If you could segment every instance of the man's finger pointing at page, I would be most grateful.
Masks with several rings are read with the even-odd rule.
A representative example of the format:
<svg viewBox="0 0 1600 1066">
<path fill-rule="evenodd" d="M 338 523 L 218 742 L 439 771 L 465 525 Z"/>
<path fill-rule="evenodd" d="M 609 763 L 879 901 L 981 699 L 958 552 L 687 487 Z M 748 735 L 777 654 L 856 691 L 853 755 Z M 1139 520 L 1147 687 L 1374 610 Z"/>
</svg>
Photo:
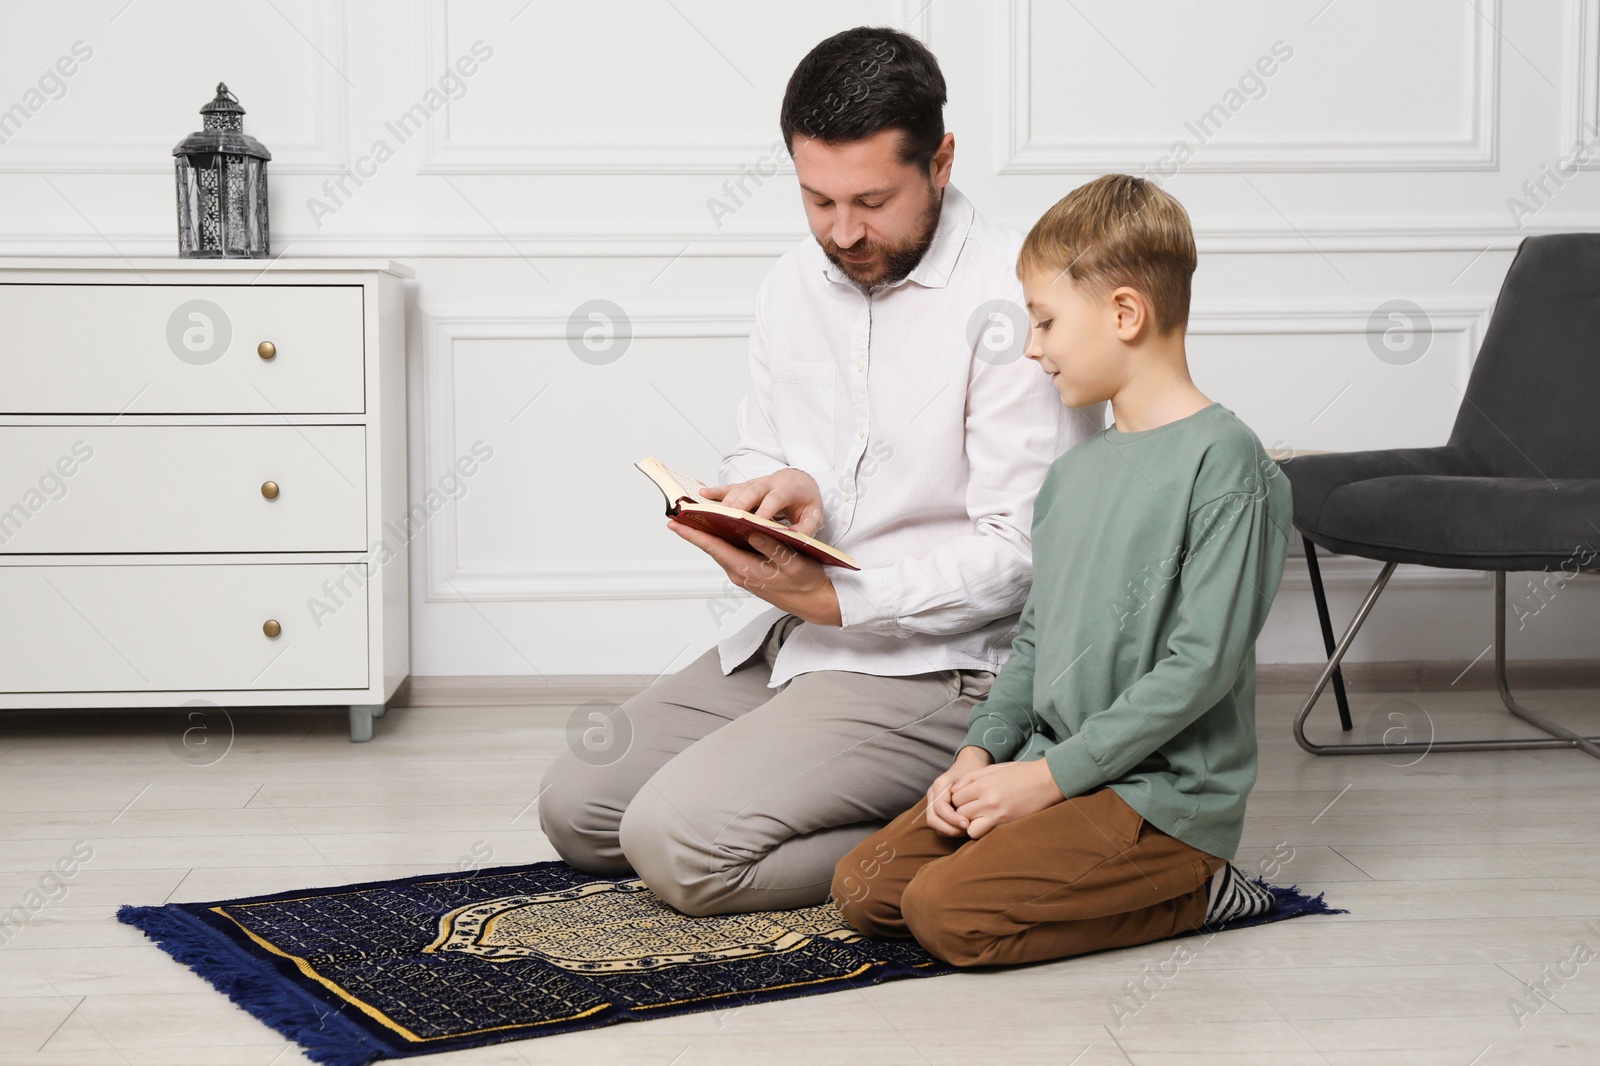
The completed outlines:
<svg viewBox="0 0 1600 1066">
<path fill-rule="evenodd" d="M 788 517 L 793 528 L 808 535 L 815 533 L 823 523 L 821 507 L 806 490 L 783 485 L 775 487 L 767 493 L 755 512 L 756 516 L 771 519 L 780 513 Z"/>
</svg>

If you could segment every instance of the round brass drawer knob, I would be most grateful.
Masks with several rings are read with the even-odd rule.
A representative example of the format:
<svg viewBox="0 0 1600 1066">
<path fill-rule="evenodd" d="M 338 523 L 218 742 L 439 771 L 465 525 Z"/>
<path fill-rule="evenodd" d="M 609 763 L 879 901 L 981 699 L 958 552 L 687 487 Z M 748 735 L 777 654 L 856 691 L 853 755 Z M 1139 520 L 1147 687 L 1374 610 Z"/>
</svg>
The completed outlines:
<svg viewBox="0 0 1600 1066">
<path fill-rule="evenodd" d="M 261 487 L 261 495 L 268 500 L 273 500 L 277 498 L 279 494 L 279 487 L 277 483 L 272 481 L 265 481 Z"/>
<path fill-rule="evenodd" d="M 263 625 L 262 629 L 265 635 L 269 638 L 276 638 L 281 634 L 282 628 L 279 622 L 274 619 L 268 619 Z"/>
<path fill-rule="evenodd" d="M 276 349 L 274 343 L 269 341 L 264 341 L 259 344 L 257 349 L 259 357 L 263 360 L 270 360 L 274 358 L 276 353 Z"/>
</svg>

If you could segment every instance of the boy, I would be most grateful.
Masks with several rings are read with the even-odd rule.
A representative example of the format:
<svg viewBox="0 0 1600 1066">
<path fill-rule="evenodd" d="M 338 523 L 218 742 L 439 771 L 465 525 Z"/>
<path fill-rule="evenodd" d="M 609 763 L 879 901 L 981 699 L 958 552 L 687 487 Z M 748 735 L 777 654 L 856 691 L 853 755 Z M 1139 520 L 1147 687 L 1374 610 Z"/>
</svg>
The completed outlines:
<svg viewBox="0 0 1600 1066">
<path fill-rule="evenodd" d="M 1136 944 L 1265 912 L 1272 897 L 1234 866 L 1248 792 L 1256 778 L 1254 644 L 1281 578 L 1290 520 L 1290 489 L 1252 431 L 1226 408 L 1203 395 L 1189 377 L 1184 345 L 1195 250 L 1187 213 L 1172 197 L 1141 178 L 1110 174 L 1074 190 L 1043 215 L 1026 237 L 1017 263 L 1032 324 L 1026 353 L 1048 376 L 1068 408 L 1109 399 L 1115 424 L 1071 448 L 1052 464 L 1037 498 L 1032 527 L 1034 576 L 1008 659 L 985 701 L 973 706 L 965 745 L 920 801 L 847 854 L 836 867 L 831 896 L 850 924 L 870 936 L 914 936 L 928 951 L 956 966 L 1023 963 Z"/>
</svg>

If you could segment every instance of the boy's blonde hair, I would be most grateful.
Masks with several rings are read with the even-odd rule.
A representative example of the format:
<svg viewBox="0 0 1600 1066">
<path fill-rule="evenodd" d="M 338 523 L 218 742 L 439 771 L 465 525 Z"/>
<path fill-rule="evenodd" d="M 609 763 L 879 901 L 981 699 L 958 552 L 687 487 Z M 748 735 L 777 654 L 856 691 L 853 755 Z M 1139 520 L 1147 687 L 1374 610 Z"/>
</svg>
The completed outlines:
<svg viewBox="0 0 1600 1066">
<path fill-rule="evenodd" d="M 1017 276 L 1039 271 L 1054 276 L 1064 271 L 1075 281 L 1101 294 L 1124 284 L 1143 293 L 1152 303 L 1157 332 L 1164 334 L 1186 325 L 1189 311 L 1191 280 L 1197 261 L 1194 239 L 1187 212 L 1175 198 L 1145 179 L 1125 174 L 1108 174 L 1076 188 L 1047 210 L 1028 232 L 1018 257 Z"/>
</svg>

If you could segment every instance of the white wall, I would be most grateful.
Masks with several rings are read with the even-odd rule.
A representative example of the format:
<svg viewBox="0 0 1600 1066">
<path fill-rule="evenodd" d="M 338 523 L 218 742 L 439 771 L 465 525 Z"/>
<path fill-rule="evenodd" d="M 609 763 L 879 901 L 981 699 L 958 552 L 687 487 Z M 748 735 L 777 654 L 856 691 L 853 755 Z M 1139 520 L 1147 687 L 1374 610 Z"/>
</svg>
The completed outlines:
<svg viewBox="0 0 1600 1066">
<path fill-rule="evenodd" d="M 1190 350 L 1200 387 L 1240 413 L 1266 442 L 1318 450 L 1423 445 L 1445 440 L 1490 309 L 1518 241 L 1528 233 L 1600 228 L 1600 186 L 1588 168 L 1534 201 L 1519 188 L 1563 157 L 1600 118 L 1600 0 L 1240 0 L 1205 5 L 1169 0 L 891 0 L 774 5 L 715 0 L 275 1 L 274 5 L 110 0 L 92 4 L 7 6 L 0 44 L 0 109 L 22 104 L 20 128 L 0 127 L 0 254 L 176 254 L 171 146 L 200 124 L 196 111 L 224 79 L 248 109 L 245 129 L 269 145 L 275 254 L 394 256 L 417 269 L 408 358 L 413 501 L 478 439 L 495 455 L 429 523 L 413 558 L 413 664 L 416 674 L 659 673 L 681 665 L 716 639 L 720 572 L 661 528 L 656 492 L 630 464 L 646 452 L 711 476 L 732 435 L 754 289 L 774 257 L 806 236 L 796 184 L 778 140 L 778 103 L 793 64 L 820 39 L 852 24 L 892 24 L 920 35 L 939 57 L 952 91 L 945 122 L 957 137 L 955 181 L 984 211 L 1024 231 L 1051 202 L 1093 174 L 1119 169 L 1158 175 L 1189 209 L 1201 242 Z M 1490 641 L 1492 595 L 1485 575 L 1403 568 L 1362 636 L 1355 658 L 1472 660 Z M 1516 657 L 1594 656 L 1600 593 L 1584 584 L 1566 590 L 1512 639 Z M 1294 560 L 1260 646 L 1261 662 L 1305 661 L 1321 653 L 1302 562 Z M 634 333 L 624 356 L 605 366 L 580 361 L 564 340 L 569 314 L 595 298 L 623 307 Z M 1368 316 L 1392 298 L 1420 304 L 1434 331 L 1425 356 L 1401 367 L 1379 360 L 1368 345 Z M 1168 177 L 1153 168 L 1214 104 L 1220 128 Z M 1373 568 L 1353 560 L 1329 562 L 1340 627 Z M 37 80 L 80 40 L 93 51 L 58 88 Z M 436 86 L 478 43 L 477 63 L 448 104 Z M 715 219 L 708 204 L 743 173 L 746 189 L 731 216 Z M 391 124 L 418 103 L 427 123 L 403 137 Z M 1277 45 L 1271 76 L 1229 95 Z"/>
</svg>

